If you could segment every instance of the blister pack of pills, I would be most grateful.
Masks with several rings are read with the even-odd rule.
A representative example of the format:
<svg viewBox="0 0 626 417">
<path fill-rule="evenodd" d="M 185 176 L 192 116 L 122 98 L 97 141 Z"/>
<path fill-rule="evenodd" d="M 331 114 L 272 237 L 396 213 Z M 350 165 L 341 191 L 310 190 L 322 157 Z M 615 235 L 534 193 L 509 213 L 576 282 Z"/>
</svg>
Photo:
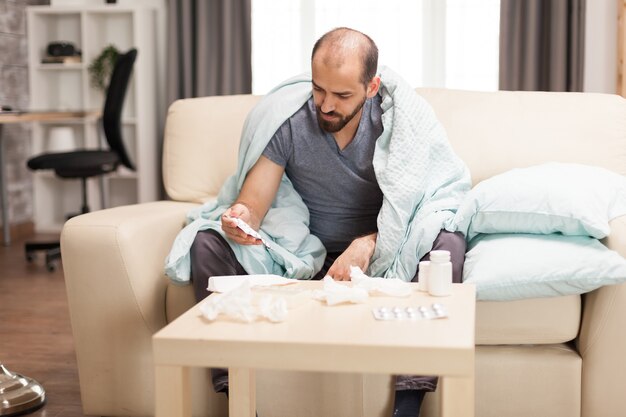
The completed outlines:
<svg viewBox="0 0 626 417">
<path fill-rule="evenodd" d="M 397 320 L 426 320 L 446 318 L 448 315 L 446 308 L 440 303 L 435 303 L 430 306 L 408 306 L 404 307 L 394 306 L 381 306 L 373 308 L 372 311 L 373 315 L 376 320 L 390 321 Z"/>
</svg>

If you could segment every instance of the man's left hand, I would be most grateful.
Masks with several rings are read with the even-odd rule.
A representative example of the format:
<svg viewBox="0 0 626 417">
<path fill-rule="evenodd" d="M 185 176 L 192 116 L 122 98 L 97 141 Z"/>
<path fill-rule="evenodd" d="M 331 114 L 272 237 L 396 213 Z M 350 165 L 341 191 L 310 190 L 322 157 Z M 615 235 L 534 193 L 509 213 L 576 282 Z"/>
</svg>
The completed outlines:
<svg viewBox="0 0 626 417">
<path fill-rule="evenodd" d="M 337 281 L 350 281 L 350 266 L 356 266 L 365 272 L 369 265 L 370 260 L 373 255 L 376 241 L 377 233 L 372 234 L 355 239 L 345 251 L 337 258 L 328 271 L 327 274 Z"/>
</svg>

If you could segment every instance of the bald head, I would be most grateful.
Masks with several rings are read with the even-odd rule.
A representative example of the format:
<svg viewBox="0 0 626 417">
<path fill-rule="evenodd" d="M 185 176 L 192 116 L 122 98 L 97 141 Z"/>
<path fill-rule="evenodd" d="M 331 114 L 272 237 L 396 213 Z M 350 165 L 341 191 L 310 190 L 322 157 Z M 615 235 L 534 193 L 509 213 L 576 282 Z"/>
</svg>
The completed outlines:
<svg viewBox="0 0 626 417">
<path fill-rule="evenodd" d="M 378 48 L 371 38 L 363 33 L 349 28 L 341 27 L 332 30 L 323 35 L 314 45 L 312 53 L 312 59 L 321 59 L 325 65 L 339 67 L 347 60 L 355 57 L 360 60 L 362 69 L 360 80 L 364 85 L 368 84 L 376 74 L 378 62 Z"/>
</svg>

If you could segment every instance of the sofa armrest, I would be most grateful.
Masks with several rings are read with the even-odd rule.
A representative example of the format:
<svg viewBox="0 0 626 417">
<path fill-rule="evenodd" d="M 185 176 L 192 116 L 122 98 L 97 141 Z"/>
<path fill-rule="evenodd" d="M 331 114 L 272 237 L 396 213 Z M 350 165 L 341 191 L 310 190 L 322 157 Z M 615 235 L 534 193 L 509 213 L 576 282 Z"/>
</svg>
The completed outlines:
<svg viewBox="0 0 626 417">
<path fill-rule="evenodd" d="M 114 208 L 86 214 L 71 219 L 64 226 L 61 237 L 62 257 L 72 326 L 76 350 L 84 413 L 91 415 L 151 415 L 153 411 L 153 381 L 151 335 L 165 325 L 165 290 L 167 281 L 163 274 L 164 260 L 176 235 L 184 225 L 186 213 L 197 204 L 162 201 Z"/>
<path fill-rule="evenodd" d="M 590 417 L 594 416 L 613 417 L 622 416 L 626 407 L 626 397 L 623 392 L 623 379 L 626 374 L 626 362 L 623 357 L 626 350 L 626 334 L 623 330 L 623 324 L 626 317 L 626 284 L 604 286 L 584 296 L 583 307 L 583 317 L 580 334 L 577 342 L 579 352 L 583 359 L 582 382 L 582 408 L 581 417 Z M 626 216 L 614 219 L 611 223 L 611 234 L 602 242 L 609 248 L 626 257 Z"/>
</svg>

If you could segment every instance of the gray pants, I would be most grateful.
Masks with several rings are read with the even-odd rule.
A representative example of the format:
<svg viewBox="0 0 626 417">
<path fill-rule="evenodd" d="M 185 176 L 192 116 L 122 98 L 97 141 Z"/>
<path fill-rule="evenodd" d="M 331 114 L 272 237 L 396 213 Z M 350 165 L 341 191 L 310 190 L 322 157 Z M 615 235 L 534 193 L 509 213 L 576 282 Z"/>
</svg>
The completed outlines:
<svg viewBox="0 0 626 417">
<path fill-rule="evenodd" d="M 211 230 L 198 232 L 191 249 L 191 279 L 194 289 L 195 297 L 198 302 L 207 297 L 211 293 L 207 290 L 209 277 L 214 276 L 243 275 L 248 274 L 237 260 L 234 253 L 228 244 L 220 234 Z M 462 282 L 462 273 L 466 247 L 466 241 L 460 232 L 453 233 L 441 230 L 433 245 L 433 250 L 450 250 L 453 273 L 453 282 L 458 283 Z M 437 384 L 437 377 L 429 376 L 397 375 L 395 384 L 396 390 L 414 390 L 435 391 Z M 216 392 L 221 392 L 226 390 L 228 386 L 228 369 L 215 369 L 211 370 L 214 388 Z M 340 253 L 329 253 L 326 258 L 322 269 L 313 279 L 322 279 Z M 430 260 L 430 253 L 427 253 L 421 260 Z M 416 271 L 413 282 L 418 282 L 418 271 Z"/>
</svg>

